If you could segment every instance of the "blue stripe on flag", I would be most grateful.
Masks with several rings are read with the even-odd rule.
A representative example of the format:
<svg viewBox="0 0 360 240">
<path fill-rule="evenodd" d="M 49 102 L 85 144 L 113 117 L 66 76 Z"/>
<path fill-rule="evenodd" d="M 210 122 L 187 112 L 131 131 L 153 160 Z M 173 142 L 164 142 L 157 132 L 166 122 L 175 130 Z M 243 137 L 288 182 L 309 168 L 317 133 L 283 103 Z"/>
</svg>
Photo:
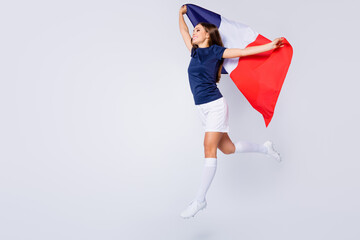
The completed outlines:
<svg viewBox="0 0 360 240">
<path fill-rule="evenodd" d="M 186 13 L 189 19 L 194 27 L 200 22 L 204 22 L 211 23 L 217 26 L 217 28 L 219 28 L 221 20 L 221 18 L 219 14 L 213 12 L 193 4 L 185 4 L 187 7 L 187 11 Z"/>
</svg>

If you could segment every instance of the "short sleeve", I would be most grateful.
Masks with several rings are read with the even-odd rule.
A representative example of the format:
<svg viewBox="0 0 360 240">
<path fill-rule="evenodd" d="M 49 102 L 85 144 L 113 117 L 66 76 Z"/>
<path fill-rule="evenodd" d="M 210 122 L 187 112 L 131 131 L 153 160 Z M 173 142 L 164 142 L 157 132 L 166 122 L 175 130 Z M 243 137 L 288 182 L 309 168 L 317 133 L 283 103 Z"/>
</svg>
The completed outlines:
<svg viewBox="0 0 360 240">
<path fill-rule="evenodd" d="M 193 57 L 195 53 L 195 51 L 194 47 L 191 48 L 191 52 L 190 56 Z"/>
<path fill-rule="evenodd" d="M 223 47 L 216 44 L 212 45 L 213 47 L 213 51 L 215 55 L 215 57 L 219 60 L 221 60 L 223 55 L 224 50 L 225 52 L 226 47 Z"/>
</svg>

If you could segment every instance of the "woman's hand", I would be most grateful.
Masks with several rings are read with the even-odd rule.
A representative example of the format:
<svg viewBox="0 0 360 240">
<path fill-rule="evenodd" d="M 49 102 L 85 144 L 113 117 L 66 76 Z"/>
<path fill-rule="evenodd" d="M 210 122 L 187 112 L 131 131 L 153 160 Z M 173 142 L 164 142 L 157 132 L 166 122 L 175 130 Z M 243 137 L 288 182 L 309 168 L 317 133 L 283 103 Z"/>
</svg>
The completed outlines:
<svg viewBox="0 0 360 240">
<path fill-rule="evenodd" d="M 184 14 L 187 12 L 187 8 L 185 4 L 183 5 L 182 5 L 179 11 L 179 13 L 183 15 Z"/>
<path fill-rule="evenodd" d="M 283 39 L 284 39 L 282 36 L 281 38 L 277 38 L 272 41 L 271 43 L 272 49 L 275 49 L 280 47 L 284 47 L 283 43 Z"/>
</svg>

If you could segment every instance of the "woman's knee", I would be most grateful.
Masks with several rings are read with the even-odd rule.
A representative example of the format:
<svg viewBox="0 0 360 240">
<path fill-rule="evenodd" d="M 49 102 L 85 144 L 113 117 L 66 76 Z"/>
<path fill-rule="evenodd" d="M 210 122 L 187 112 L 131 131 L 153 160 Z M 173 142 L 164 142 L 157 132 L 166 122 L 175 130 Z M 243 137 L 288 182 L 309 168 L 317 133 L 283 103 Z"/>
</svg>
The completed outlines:
<svg viewBox="0 0 360 240">
<path fill-rule="evenodd" d="M 213 145 L 204 144 L 204 152 L 206 156 L 210 155 L 214 155 L 215 154 L 216 156 L 217 148 L 217 147 Z"/>
<path fill-rule="evenodd" d="M 205 156 L 209 157 L 213 157 L 216 156 L 217 149 L 220 141 L 223 135 L 223 133 L 219 132 L 207 132 L 205 133 L 204 144 L 204 148 Z"/>
</svg>

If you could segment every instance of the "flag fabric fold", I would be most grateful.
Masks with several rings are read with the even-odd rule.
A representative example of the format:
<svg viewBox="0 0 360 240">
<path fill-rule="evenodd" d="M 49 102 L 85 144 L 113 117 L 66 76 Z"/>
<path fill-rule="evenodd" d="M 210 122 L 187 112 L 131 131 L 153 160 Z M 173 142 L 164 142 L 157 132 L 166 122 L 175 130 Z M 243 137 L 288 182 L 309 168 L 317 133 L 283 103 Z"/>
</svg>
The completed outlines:
<svg viewBox="0 0 360 240">
<path fill-rule="evenodd" d="M 228 74 L 237 87 L 254 109 L 261 113 L 264 119 L 267 128 L 273 116 L 276 104 L 284 81 L 290 65 L 293 53 L 292 47 L 285 37 L 283 39 L 283 47 L 257 54 L 238 58 L 225 58 L 221 74 Z M 243 49 L 248 47 L 266 44 L 273 41 L 266 38 L 247 25 L 230 20 L 221 15 L 196 5 L 192 4 L 185 4 L 187 7 L 187 16 L 194 27 L 200 22 L 207 22 L 216 25 L 218 29 L 225 48 L 239 48 Z"/>
</svg>

